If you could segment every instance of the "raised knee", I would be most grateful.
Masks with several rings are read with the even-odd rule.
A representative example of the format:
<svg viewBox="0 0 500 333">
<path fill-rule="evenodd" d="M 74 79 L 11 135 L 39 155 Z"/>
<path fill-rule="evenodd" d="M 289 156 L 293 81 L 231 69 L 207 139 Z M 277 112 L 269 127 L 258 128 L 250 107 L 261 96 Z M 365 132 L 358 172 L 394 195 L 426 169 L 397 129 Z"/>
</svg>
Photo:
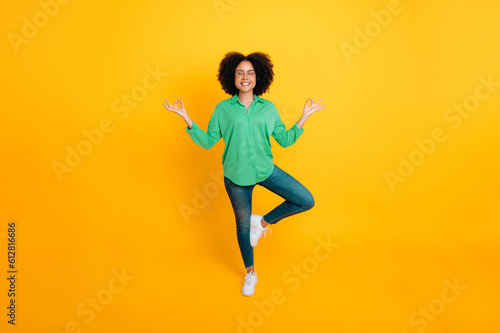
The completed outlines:
<svg viewBox="0 0 500 333">
<path fill-rule="evenodd" d="M 304 204 L 304 209 L 308 210 L 314 207 L 315 203 L 314 197 L 311 195 L 307 198 L 308 199 L 304 201 L 303 206 Z"/>
</svg>

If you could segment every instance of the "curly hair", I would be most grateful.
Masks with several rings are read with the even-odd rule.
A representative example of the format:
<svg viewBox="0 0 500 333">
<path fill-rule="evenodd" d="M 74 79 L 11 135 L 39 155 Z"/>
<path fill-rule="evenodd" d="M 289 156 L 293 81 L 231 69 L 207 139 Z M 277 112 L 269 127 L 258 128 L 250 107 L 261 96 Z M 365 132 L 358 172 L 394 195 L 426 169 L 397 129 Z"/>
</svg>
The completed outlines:
<svg viewBox="0 0 500 333">
<path fill-rule="evenodd" d="M 260 52 L 254 52 L 246 56 L 238 52 L 228 52 L 221 61 L 219 67 L 217 76 L 223 90 L 230 95 L 236 95 L 239 91 L 235 84 L 235 70 L 240 63 L 245 60 L 249 61 L 255 69 L 256 77 L 256 84 L 253 91 L 255 95 L 259 96 L 269 91 L 270 86 L 273 81 L 274 74 L 273 69 L 273 65 L 268 54 Z"/>
</svg>

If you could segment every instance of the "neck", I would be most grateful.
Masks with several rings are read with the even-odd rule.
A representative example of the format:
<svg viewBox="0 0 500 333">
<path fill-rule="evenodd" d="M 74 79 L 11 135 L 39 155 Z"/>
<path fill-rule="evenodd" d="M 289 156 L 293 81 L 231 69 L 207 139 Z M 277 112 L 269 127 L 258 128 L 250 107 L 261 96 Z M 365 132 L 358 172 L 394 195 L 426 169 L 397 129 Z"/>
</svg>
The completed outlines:
<svg viewBox="0 0 500 333">
<path fill-rule="evenodd" d="M 242 92 L 240 91 L 238 95 L 239 100 L 242 101 L 250 101 L 254 99 L 253 89 L 252 91 Z"/>
</svg>

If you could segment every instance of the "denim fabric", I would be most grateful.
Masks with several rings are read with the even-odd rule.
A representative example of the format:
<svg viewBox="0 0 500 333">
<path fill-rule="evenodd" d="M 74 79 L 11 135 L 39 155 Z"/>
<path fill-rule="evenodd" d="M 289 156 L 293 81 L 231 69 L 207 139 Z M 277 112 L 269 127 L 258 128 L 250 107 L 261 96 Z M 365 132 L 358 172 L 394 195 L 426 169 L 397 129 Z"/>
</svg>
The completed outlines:
<svg viewBox="0 0 500 333">
<path fill-rule="evenodd" d="M 276 223 L 286 217 L 311 209 L 315 203 L 312 194 L 300 183 L 294 178 L 282 170 L 274 164 L 274 169 L 270 176 L 262 181 L 254 185 L 242 186 L 236 184 L 226 177 L 224 177 L 225 187 L 232 205 L 236 220 L 237 238 L 244 264 L 246 268 L 250 267 L 254 265 L 253 248 L 250 243 L 250 219 L 252 212 L 252 193 L 255 185 L 259 185 L 264 187 L 282 197 L 285 201 L 263 216 L 264 220 L 271 225 Z"/>
</svg>

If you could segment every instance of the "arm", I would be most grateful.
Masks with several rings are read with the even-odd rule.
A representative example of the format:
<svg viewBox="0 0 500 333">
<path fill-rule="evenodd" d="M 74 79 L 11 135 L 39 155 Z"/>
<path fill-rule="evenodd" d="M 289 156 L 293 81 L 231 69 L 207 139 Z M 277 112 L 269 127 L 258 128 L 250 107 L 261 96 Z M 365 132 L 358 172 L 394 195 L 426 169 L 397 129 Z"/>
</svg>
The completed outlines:
<svg viewBox="0 0 500 333">
<path fill-rule="evenodd" d="M 187 126 L 186 130 L 193 140 L 199 145 L 204 148 L 209 149 L 216 143 L 220 140 L 221 136 L 218 119 L 218 115 L 217 108 L 214 112 L 209 122 L 207 132 L 203 131 L 188 115 L 184 107 L 182 99 L 175 102 L 173 106 L 169 104 L 165 98 L 167 105 L 163 104 L 166 109 L 176 113 L 186 122 Z M 180 107 L 176 107 L 177 102 L 180 102 L 181 106 Z"/>
<path fill-rule="evenodd" d="M 290 129 L 286 130 L 285 124 L 281 121 L 280 116 L 277 110 L 275 112 L 275 123 L 272 135 L 277 142 L 284 148 L 291 146 L 299 137 L 304 131 L 304 129 L 299 129 L 296 122 Z"/>
<path fill-rule="evenodd" d="M 320 110 L 324 108 L 324 104 L 319 105 L 321 98 L 316 103 L 311 99 L 309 97 L 305 104 L 304 110 L 302 115 L 296 123 L 287 131 L 279 116 L 279 114 L 276 109 L 277 118 L 275 122 L 275 127 L 272 135 L 276 140 L 282 147 L 287 147 L 293 144 L 304 131 L 303 126 L 310 115 L 316 111 Z M 312 101 L 310 105 L 308 105 L 308 101 Z"/>
</svg>

